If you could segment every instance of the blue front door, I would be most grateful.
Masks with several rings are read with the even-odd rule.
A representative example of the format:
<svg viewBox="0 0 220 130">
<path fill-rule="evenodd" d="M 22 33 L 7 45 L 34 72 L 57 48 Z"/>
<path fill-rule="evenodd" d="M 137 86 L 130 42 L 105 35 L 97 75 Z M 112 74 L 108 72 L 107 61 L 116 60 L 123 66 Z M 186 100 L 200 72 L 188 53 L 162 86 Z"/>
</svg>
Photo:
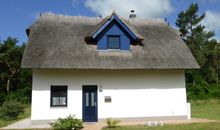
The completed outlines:
<svg viewBox="0 0 220 130">
<path fill-rule="evenodd" d="M 91 85 L 92 86 L 86 85 L 84 86 L 83 87 L 83 121 L 86 122 L 97 122 L 98 118 L 97 111 L 97 86 Z"/>
</svg>

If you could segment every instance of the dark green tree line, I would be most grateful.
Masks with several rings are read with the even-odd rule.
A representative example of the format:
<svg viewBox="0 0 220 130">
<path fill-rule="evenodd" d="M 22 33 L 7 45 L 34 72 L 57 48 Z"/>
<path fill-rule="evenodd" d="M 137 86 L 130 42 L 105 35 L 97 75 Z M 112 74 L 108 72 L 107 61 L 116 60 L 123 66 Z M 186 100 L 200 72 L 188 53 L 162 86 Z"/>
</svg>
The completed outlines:
<svg viewBox="0 0 220 130">
<path fill-rule="evenodd" d="M 31 70 L 27 69 L 22 69 L 21 66 L 21 62 L 23 54 L 25 48 L 25 44 L 20 45 L 16 45 L 18 44 L 18 40 L 15 38 L 8 37 L 7 39 L 2 42 L 0 42 L 0 104 L 1 104 L 6 100 L 14 100 L 28 103 L 30 101 L 31 87 L 32 74 Z"/>
<path fill-rule="evenodd" d="M 202 99 L 207 98 L 220 97 L 220 90 L 218 86 L 218 80 L 219 74 L 218 70 L 220 59 L 220 44 L 212 37 L 215 35 L 213 31 L 207 31 L 207 30 L 204 25 L 201 24 L 201 22 L 205 17 L 205 13 L 199 15 L 198 12 L 199 9 L 198 4 L 191 4 L 189 8 L 185 11 L 180 12 L 177 19 L 176 24 L 176 25 L 181 33 L 182 38 L 191 50 L 191 51 L 199 64 L 201 68 L 202 69 L 196 70 L 190 70 L 186 71 L 186 77 L 188 96 L 191 99 Z"/>
</svg>

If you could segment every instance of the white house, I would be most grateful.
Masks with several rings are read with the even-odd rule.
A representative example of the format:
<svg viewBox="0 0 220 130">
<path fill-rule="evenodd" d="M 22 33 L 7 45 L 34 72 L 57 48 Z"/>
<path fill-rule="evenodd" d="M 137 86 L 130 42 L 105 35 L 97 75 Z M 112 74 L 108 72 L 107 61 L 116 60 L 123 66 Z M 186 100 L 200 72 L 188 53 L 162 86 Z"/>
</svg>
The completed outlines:
<svg viewBox="0 0 220 130">
<path fill-rule="evenodd" d="M 197 69 L 199 66 L 188 48 L 182 40 L 178 31 L 174 29 L 161 19 L 146 19 L 132 18 L 124 19 L 114 13 L 105 18 L 95 17 L 71 16 L 67 16 L 51 14 L 44 14 L 31 26 L 26 31 L 29 38 L 27 46 L 25 50 L 22 62 L 22 68 L 33 68 L 33 78 L 31 120 L 35 121 L 52 120 L 72 114 L 86 122 L 96 122 L 108 118 L 118 118 L 122 120 L 173 119 L 186 119 L 188 114 L 184 71 L 187 69 Z"/>
</svg>

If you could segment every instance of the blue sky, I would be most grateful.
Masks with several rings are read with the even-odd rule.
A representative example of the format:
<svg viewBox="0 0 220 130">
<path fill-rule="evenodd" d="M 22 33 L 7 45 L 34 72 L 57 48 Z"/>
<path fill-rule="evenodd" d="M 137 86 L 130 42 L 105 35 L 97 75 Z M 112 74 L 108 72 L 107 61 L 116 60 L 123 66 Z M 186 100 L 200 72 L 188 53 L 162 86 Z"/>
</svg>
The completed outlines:
<svg viewBox="0 0 220 130">
<path fill-rule="evenodd" d="M 169 23 L 173 26 L 175 26 L 175 21 L 179 12 L 186 9 L 191 3 L 198 3 L 200 8 L 200 13 L 206 12 L 207 16 L 203 23 L 207 28 L 209 30 L 214 30 L 216 34 L 216 38 L 220 40 L 220 0 L 119 0 L 101 0 L 0 0 L 0 36 L 1 40 L 5 40 L 8 36 L 17 37 L 20 43 L 27 42 L 27 37 L 25 31 L 34 21 L 36 21 L 40 13 L 48 12 L 57 14 L 72 15 L 95 16 L 102 15 L 103 17 L 107 15 L 114 10 L 120 15 L 126 18 L 129 14 L 130 9 L 134 9 L 138 17 L 145 18 L 153 17 L 167 18 Z"/>
</svg>

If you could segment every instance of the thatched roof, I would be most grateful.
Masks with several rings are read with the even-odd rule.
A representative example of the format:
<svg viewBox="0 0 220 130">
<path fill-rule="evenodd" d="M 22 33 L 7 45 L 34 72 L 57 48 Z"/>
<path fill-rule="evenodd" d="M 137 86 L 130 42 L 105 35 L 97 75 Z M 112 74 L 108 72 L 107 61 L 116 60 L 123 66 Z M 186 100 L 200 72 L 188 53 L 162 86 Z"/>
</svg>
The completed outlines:
<svg viewBox="0 0 220 130">
<path fill-rule="evenodd" d="M 75 16 L 68 16 L 49 14 L 43 14 L 27 31 L 29 38 L 28 43 L 23 56 L 22 65 L 23 68 L 53 68 L 76 69 L 194 69 L 199 67 L 190 50 L 182 40 L 178 32 L 161 19 L 130 19 L 125 21 L 127 26 L 133 30 L 134 30 L 143 37 L 142 45 L 132 45 L 130 51 L 98 51 L 95 44 L 89 44 L 85 42 L 85 37 L 90 35 L 100 24 L 99 23 L 103 21 L 103 18 Z"/>
</svg>

